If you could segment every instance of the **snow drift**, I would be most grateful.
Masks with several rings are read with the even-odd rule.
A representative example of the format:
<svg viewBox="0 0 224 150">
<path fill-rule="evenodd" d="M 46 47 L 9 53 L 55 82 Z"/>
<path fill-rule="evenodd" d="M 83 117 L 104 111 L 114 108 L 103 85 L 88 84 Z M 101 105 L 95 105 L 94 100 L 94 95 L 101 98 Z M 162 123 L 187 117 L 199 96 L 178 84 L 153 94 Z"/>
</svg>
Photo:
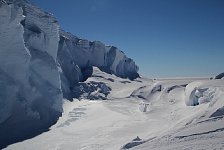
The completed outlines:
<svg viewBox="0 0 224 150">
<path fill-rule="evenodd" d="M 219 93 L 219 87 L 224 85 L 223 81 L 211 80 L 209 81 L 196 81 L 189 84 L 187 86 L 185 90 L 185 102 L 187 106 L 193 106 L 205 103 L 210 102 L 213 100 L 214 95 L 218 95 L 216 94 Z"/>
<path fill-rule="evenodd" d="M 64 112 L 55 125 L 50 128 L 51 130 L 33 138 L 17 143 L 15 143 L 6 148 L 8 150 L 21 149 L 31 149 L 35 150 L 42 149 L 54 149 L 56 148 L 65 150 L 76 149 L 89 149 L 93 150 L 106 149 L 138 149 L 142 150 L 155 149 L 155 150 L 162 149 L 223 149 L 224 128 L 223 130 L 224 120 L 223 118 L 224 114 L 224 80 L 212 80 L 200 78 L 191 79 L 187 78 L 179 79 L 161 79 L 153 80 L 142 77 L 132 81 L 128 79 L 123 79 L 101 71 L 97 68 L 93 66 L 93 75 L 84 82 L 78 84 L 76 93 L 81 100 L 74 99 L 74 101 L 64 100 L 63 108 Z M 195 86 L 199 92 L 193 92 L 199 97 L 198 101 L 200 105 L 192 106 L 187 106 L 185 102 L 187 91 L 193 91 Z M 99 98 L 102 96 L 107 96 L 108 101 L 91 101 L 90 98 Z M 210 101 L 200 102 L 200 97 L 209 98 Z M 111 90 L 107 91 L 109 86 Z M 208 89 L 203 91 L 200 89 Z"/>
</svg>

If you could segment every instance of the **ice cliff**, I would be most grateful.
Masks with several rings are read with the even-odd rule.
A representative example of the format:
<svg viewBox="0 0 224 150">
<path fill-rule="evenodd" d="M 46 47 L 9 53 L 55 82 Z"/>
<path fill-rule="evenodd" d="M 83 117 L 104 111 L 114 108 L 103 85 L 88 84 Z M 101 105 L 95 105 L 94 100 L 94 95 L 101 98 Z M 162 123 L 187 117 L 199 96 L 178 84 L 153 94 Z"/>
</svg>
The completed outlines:
<svg viewBox="0 0 224 150">
<path fill-rule="evenodd" d="M 81 81 L 85 80 L 92 75 L 92 67 L 95 66 L 106 72 L 116 75 L 120 77 L 133 79 L 138 77 L 138 68 L 133 60 L 125 56 L 125 54 L 117 48 L 113 46 L 106 46 L 102 43 L 97 41 L 91 41 L 80 39 L 71 34 L 66 32 L 61 29 L 57 21 L 53 15 L 43 11 L 26 0 L 0 0 L 0 114 L 0 148 L 6 146 L 11 143 L 17 142 L 36 135 L 48 129 L 49 126 L 56 122 L 62 111 L 62 102 L 63 96 L 67 98 L 72 98 L 71 90 Z"/>
<path fill-rule="evenodd" d="M 95 66 L 104 71 L 108 73 L 114 74 L 120 77 L 134 79 L 138 77 L 138 68 L 133 60 L 129 58 L 121 51 L 117 48 L 113 46 L 107 46 L 99 41 L 94 41 L 92 42 L 84 39 L 80 39 L 73 35 L 62 30 L 60 30 L 60 38 L 58 52 L 58 61 L 62 69 L 63 74 L 62 72 L 61 76 L 63 84 L 62 88 L 65 97 L 67 98 L 71 97 L 70 95 L 70 91 L 79 81 L 83 81 L 90 77 L 92 73 L 92 67 Z"/>
<path fill-rule="evenodd" d="M 56 122 L 62 111 L 62 94 L 60 77 L 56 61 L 57 57 L 57 52 L 59 37 L 59 26 L 52 15 L 43 12 L 25 1 L 5 1 L 1 0 L 0 3 L 0 78 L 0 113 L 1 111 L 0 120 L 0 135 L 1 146 L 4 145 L 22 140 L 41 132 L 52 124 Z"/>
</svg>

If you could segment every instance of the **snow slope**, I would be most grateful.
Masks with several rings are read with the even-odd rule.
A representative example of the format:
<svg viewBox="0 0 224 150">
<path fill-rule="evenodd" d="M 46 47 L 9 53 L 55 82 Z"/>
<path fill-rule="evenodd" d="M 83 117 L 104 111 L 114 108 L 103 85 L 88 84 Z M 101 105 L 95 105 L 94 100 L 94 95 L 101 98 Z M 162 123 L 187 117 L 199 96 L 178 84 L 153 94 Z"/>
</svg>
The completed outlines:
<svg viewBox="0 0 224 150">
<path fill-rule="evenodd" d="M 220 81 L 204 79 L 180 79 L 152 80 L 145 78 L 139 78 L 133 81 L 116 77 L 116 76 L 105 73 L 94 67 L 93 74 L 85 83 L 98 82 L 106 83 L 104 84 L 112 89 L 107 96 L 107 100 L 88 100 L 83 96 L 81 101 L 76 99 L 72 102 L 64 100 L 64 111 L 62 116 L 55 125 L 51 127 L 50 131 L 44 133 L 34 138 L 8 146 L 6 149 L 71 149 L 81 150 L 88 149 L 94 150 L 137 149 L 218 149 L 223 149 L 224 144 L 222 140 L 224 136 L 223 127 L 224 87 L 224 83 Z M 187 106 L 185 100 L 189 92 L 195 89 L 187 87 L 191 85 L 196 85 L 199 81 L 201 88 L 216 88 L 210 100 L 195 106 Z M 140 108 L 146 104 L 148 104 L 145 112 Z M 95 93 L 100 92 L 96 89 Z M 205 96 L 207 94 L 201 93 Z"/>
<path fill-rule="evenodd" d="M 121 145 L 127 141 L 134 136 L 135 136 L 138 131 L 135 131 L 135 133 L 129 133 L 124 130 L 123 131 L 123 127 L 128 125 L 132 129 L 137 128 L 139 117 L 141 117 L 142 123 L 145 122 L 141 112 L 138 107 L 139 100 L 128 98 L 133 90 L 145 84 L 138 80 L 132 81 L 128 79 L 124 79 L 102 72 L 98 69 L 94 67 L 93 77 L 89 78 L 85 83 L 88 83 L 93 81 L 98 82 L 102 82 L 112 89 L 111 93 L 106 97 L 111 100 L 104 101 L 100 100 L 92 101 L 87 99 L 83 99 L 80 101 L 76 99 L 72 102 L 65 100 L 63 105 L 64 109 L 63 115 L 59 119 L 57 123 L 49 129 L 51 130 L 40 135 L 35 138 L 11 145 L 7 149 L 72 149 L 115 149 L 119 149 Z M 128 88 L 124 88 L 131 85 L 131 81 L 132 82 L 136 83 Z M 121 140 L 117 135 L 126 137 Z M 151 80 L 146 80 L 150 82 L 146 84 L 151 84 Z M 144 133 L 143 129 L 141 132 Z M 111 139 L 116 139 L 114 141 Z"/>
<path fill-rule="evenodd" d="M 169 111 L 170 114 L 176 121 L 179 120 L 176 125 L 165 132 L 157 136 L 153 139 L 139 146 L 132 148 L 135 149 L 171 149 L 224 149 L 223 137 L 224 137 L 223 127 L 224 127 L 223 121 L 224 109 L 223 110 L 224 102 L 223 100 L 224 96 L 224 82 L 220 80 L 198 80 L 200 81 L 195 81 L 188 84 L 185 89 L 182 90 L 182 93 L 175 92 L 172 102 L 175 107 L 174 109 Z M 177 101 L 175 100 L 182 95 L 182 105 L 176 105 Z M 160 100 L 166 101 L 168 99 L 165 97 L 160 97 Z M 186 105 L 184 105 L 184 100 L 185 102 Z M 168 108 L 172 108 L 167 106 Z M 172 82 L 175 83 L 175 81 Z M 169 100 L 169 94 L 168 97 Z"/>
</svg>

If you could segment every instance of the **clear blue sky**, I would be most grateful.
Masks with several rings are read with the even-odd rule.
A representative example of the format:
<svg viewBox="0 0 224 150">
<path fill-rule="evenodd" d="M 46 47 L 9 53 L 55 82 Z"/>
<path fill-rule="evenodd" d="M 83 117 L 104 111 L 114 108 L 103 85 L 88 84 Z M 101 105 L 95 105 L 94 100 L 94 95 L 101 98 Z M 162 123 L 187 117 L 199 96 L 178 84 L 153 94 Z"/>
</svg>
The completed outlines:
<svg viewBox="0 0 224 150">
<path fill-rule="evenodd" d="M 36 4 L 45 10 L 54 14 L 58 20 L 62 28 L 81 38 L 92 40 L 100 40 L 106 44 L 116 46 L 122 50 L 130 57 L 134 59 L 140 68 L 140 73 L 146 76 L 153 77 L 210 76 L 224 71 L 224 0 L 31 0 Z"/>
</svg>

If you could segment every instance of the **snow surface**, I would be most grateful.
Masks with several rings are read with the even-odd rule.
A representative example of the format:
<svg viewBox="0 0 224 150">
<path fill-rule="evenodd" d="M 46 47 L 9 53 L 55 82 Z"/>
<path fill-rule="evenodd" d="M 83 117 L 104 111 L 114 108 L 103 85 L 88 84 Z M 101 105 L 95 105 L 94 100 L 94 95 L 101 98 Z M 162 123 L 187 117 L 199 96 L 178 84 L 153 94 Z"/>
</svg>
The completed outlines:
<svg viewBox="0 0 224 150">
<path fill-rule="evenodd" d="M 224 135 L 223 128 L 224 122 L 223 118 L 224 112 L 224 84 L 223 80 L 219 81 L 206 79 L 180 79 L 152 80 L 145 78 L 139 78 L 133 81 L 116 77 L 116 76 L 105 73 L 94 67 L 92 76 L 85 83 L 89 83 L 92 81 L 106 83 L 104 84 L 112 89 L 105 100 L 92 100 L 86 99 L 78 100 L 76 99 L 72 102 L 65 100 L 63 105 L 64 111 L 62 116 L 55 125 L 51 127 L 49 131 L 30 139 L 9 146 L 5 149 L 68 149 L 84 150 L 85 149 L 97 150 L 134 149 L 139 149 L 143 150 L 154 149 L 158 150 L 163 149 L 223 149 L 224 145 L 223 141 Z M 200 83 L 200 88 L 216 88 L 212 98 L 204 103 L 194 106 L 187 106 L 185 102 L 186 91 L 195 88 L 188 88 L 188 85 L 199 85 L 196 83 Z M 141 104 L 150 104 L 145 112 L 140 110 Z M 201 96 L 199 93 L 195 95 Z M 203 91 L 202 95 L 205 95 Z"/>
</svg>

